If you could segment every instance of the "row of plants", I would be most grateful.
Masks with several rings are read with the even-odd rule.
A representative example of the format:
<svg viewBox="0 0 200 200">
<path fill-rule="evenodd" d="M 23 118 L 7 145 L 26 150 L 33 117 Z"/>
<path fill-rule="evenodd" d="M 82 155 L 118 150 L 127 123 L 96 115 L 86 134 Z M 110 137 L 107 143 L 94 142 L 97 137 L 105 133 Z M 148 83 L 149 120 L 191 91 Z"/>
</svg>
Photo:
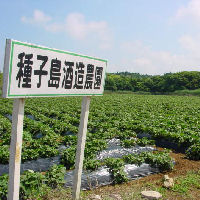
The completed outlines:
<svg viewBox="0 0 200 200">
<path fill-rule="evenodd" d="M 148 96 L 124 94 L 124 95 L 111 94 L 100 97 L 93 97 L 91 105 L 88 126 L 87 141 L 100 140 L 105 140 L 115 138 L 120 138 L 122 147 L 130 147 L 136 145 L 152 145 L 155 140 L 164 139 L 173 142 L 186 149 L 186 156 L 191 159 L 199 160 L 200 130 L 199 123 L 200 111 L 199 113 L 200 106 L 198 97 L 192 97 Z M 78 124 L 80 116 L 80 106 L 81 98 L 38 98 L 34 99 L 27 99 L 25 106 L 24 131 L 22 161 L 36 159 L 40 156 L 47 157 L 58 155 L 58 146 L 62 144 L 69 146 L 75 146 L 78 130 Z M 0 152 L 0 163 L 4 164 L 8 162 L 8 147 L 10 143 L 11 123 L 8 116 L 12 115 L 12 100 L 5 99 L 1 99 L 0 114 L 0 145 L 2 150 Z M 144 133 L 151 135 L 151 139 L 138 139 L 137 134 Z M 86 150 L 86 154 L 92 153 L 90 157 L 94 158 L 94 154 L 99 151 Z M 107 147 L 103 144 L 99 143 L 97 148 L 102 149 Z M 92 150 L 92 145 L 87 148 Z"/>
<path fill-rule="evenodd" d="M 103 160 L 89 159 L 88 160 L 87 154 L 84 163 L 84 169 L 93 171 L 97 169 L 101 166 L 107 165 L 106 166 L 108 167 L 113 179 L 113 183 L 120 183 L 124 182 L 128 180 L 127 175 L 124 171 L 124 165 L 127 164 L 134 164 L 139 166 L 144 163 L 150 164 L 151 168 L 152 167 L 158 168 L 161 172 L 164 171 L 168 171 L 173 169 L 174 165 L 174 160 L 170 157 L 169 152 L 170 151 L 165 150 L 163 151 L 143 152 L 139 154 L 132 154 L 126 155 L 121 158 L 108 158 Z M 74 148 L 69 148 L 64 151 L 62 155 L 61 163 L 67 168 L 65 169 L 74 169 L 75 152 L 75 148 L 73 147 Z"/>
<path fill-rule="evenodd" d="M 59 154 L 58 148 L 59 146 L 62 142 L 62 137 L 61 137 L 52 130 L 49 126 L 38 121 L 34 121 L 26 117 L 24 119 L 23 144 L 22 151 L 22 161 L 33 160 L 42 157 L 42 158 L 51 157 Z M 1 144 L 0 153 L 0 163 L 3 164 L 8 164 L 9 156 L 10 134 L 11 130 L 9 128 L 9 132 L 5 132 L 5 130 L 0 136 L 0 146 Z M 36 138 L 36 137 L 39 133 L 40 137 L 41 138 Z M 11 124 L 9 121 L 9 126 L 10 128 Z"/>
<path fill-rule="evenodd" d="M 155 151 L 153 152 L 143 152 L 139 154 L 134 155 L 132 154 L 126 155 L 121 158 L 107 158 L 105 161 L 106 166 L 108 167 L 113 179 L 113 183 L 122 183 L 128 181 L 128 179 L 127 175 L 124 171 L 124 166 L 126 163 L 130 164 L 134 164 L 139 166 L 143 163 L 151 164 L 149 165 L 152 167 L 159 168 L 160 172 L 167 171 L 169 171 L 173 169 L 174 165 L 174 161 L 170 156 L 168 151 Z"/>
</svg>

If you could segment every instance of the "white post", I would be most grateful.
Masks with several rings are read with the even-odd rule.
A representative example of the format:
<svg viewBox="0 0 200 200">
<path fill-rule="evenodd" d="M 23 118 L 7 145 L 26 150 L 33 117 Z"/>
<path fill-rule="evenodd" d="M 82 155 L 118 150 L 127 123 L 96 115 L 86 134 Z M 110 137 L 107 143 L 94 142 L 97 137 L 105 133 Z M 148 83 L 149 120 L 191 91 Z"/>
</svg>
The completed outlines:
<svg viewBox="0 0 200 200">
<path fill-rule="evenodd" d="M 25 99 L 14 99 L 12 117 L 12 127 L 11 140 L 10 149 L 9 168 L 9 176 L 8 195 L 8 200 L 18 200 L 19 198 L 20 177 L 20 173 L 21 155 L 22 143 L 23 127 L 24 109 Z"/>
<path fill-rule="evenodd" d="M 85 96 L 84 98 L 83 96 L 81 111 L 81 116 L 78 135 L 78 140 L 76 152 L 75 170 L 74 173 L 73 188 L 72 195 L 73 199 L 77 200 L 81 197 L 80 196 L 81 180 L 82 170 L 83 165 L 84 153 L 86 137 L 87 127 L 89 112 L 90 98 L 89 96 Z"/>
</svg>

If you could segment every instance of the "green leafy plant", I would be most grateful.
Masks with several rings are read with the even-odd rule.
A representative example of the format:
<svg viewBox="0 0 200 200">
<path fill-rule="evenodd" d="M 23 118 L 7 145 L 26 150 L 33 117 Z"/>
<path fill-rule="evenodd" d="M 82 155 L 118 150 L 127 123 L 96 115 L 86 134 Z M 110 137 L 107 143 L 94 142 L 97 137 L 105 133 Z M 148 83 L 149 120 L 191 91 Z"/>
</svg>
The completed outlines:
<svg viewBox="0 0 200 200">
<path fill-rule="evenodd" d="M 189 159 L 196 160 L 200 160 L 200 143 L 196 143 L 198 144 L 194 144 L 187 149 L 186 151 L 186 155 Z"/>
<path fill-rule="evenodd" d="M 54 147 L 47 145 L 42 145 L 40 149 L 38 149 L 39 156 L 44 158 L 48 157 L 52 157 L 58 155 L 59 153 L 58 149 Z"/>
<path fill-rule="evenodd" d="M 1 176 L 0 177 L 0 199 L 3 200 L 7 200 L 8 185 L 8 176 L 9 175 L 5 174 Z"/>
<path fill-rule="evenodd" d="M 77 136 L 73 135 L 66 135 L 68 136 L 64 136 L 64 143 L 67 145 L 71 146 L 72 145 L 76 145 L 77 143 Z"/>
<path fill-rule="evenodd" d="M 45 181 L 45 176 L 42 174 L 38 172 L 35 172 L 31 170 L 30 170 L 23 172 L 23 175 L 21 175 L 20 186 L 20 195 L 22 199 L 28 199 L 30 197 L 35 195 L 36 196 L 40 193 L 44 185 Z"/>
<path fill-rule="evenodd" d="M 34 160 L 38 158 L 39 156 L 39 149 L 34 149 L 30 148 L 32 149 L 26 148 L 22 148 L 22 157 L 21 157 L 23 162 L 29 160 Z"/>
<path fill-rule="evenodd" d="M 109 170 L 111 174 L 113 179 L 113 183 L 116 184 L 116 183 L 118 184 L 128 181 L 127 175 L 124 171 L 124 161 L 122 159 L 118 158 L 107 158 L 106 160 L 105 158 L 105 163 L 108 168 L 109 166 Z"/>
<path fill-rule="evenodd" d="M 99 152 L 107 147 L 107 142 L 104 140 L 98 139 L 94 139 L 94 138 L 91 140 L 88 139 L 86 143 L 84 154 L 85 154 L 85 158 L 88 159 L 93 159 L 96 155 Z"/>
<path fill-rule="evenodd" d="M 155 144 L 155 141 L 153 140 L 148 139 L 145 137 L 141 139 L 139 139 L 137 140 L 137 144 L 140 146 L 153 145 Z"/>
<path fill-rule="evenodd" d="M 173 160 L 170 156 L 168 152 L 164 151 L 156 151 L 152 152 L 143 152 L 139 154 L 131 154 L 124 156 L 123 157 L 124 162 L 131 164 L 141 165 L 142 163 L 146 163 L 152 165 L 150 166 L 155 167 L 159 168 L 160 171 L 165 171 L 172 170 L 174 166 L 174 164 Z"/>
<path fill-rule="evenodd" d="M 65 182 L 64 177 L 64 176 L 66 172 L 66 168 L 64 166 L 60 165 L 53 165 L 47 172 L 45 175 L 46 179 L 46 181 L 47 185 L 53 188 L 55 188 L 59 186 L 63 186 Z"/>
<path fill-rule="evenodd" d="M 139 155 L 142 156 L 144 158 L 145 162 L 149 164 L 154 167 L 158 167 L 161 171 L 165 171 L 172 170 L 174 166 L 174 163 L 172 158 L 170 157 L 168 152 L 162 151 L 164 152 L 158 151 L 154 151 L 156 152 L 144 152 Z"/>
<path fill-rule="evenodd" d="M 137 139 L 135 138 L 133 139 L 126 139 L 121 141 L 121 145 L 124 147 L 128 148 L 136 145 L 137 143 Z"/>
<path fill-rule="evenodd" d="M 123 159 L 126 163 L 133 164 L 140 166 L 141 164 L 145 162 L 144 156 L 143 158 L 142 156 L 135 154 L 137 155 L 128 154 L 130 155 L 127 155 L 123 156 Z"/>
<path fill-rule="evenodd" d="M 128 125 L 127 124 L 127 123 L 126 121 L 126 125 L 125 124 L 122 125 L 121 123 L 121 125 L 122 131 L 117 134 L 117 138 L 120 138 L 118 139 L 123 140 L 133 138 L 137 136 L 137 135 L 134 131 L 127 129 L 126 130 L 126 126 L 131 126 L 130 125 L 129 123 Z"/>
<path fill-rule="evenodd" d="M 97 168 L 101 166 L 101 162 L 99 160 L 91 159 L 85 159 L 83 165 L 84 169 L 93 171 L 99 169 Z"/>
<path fill-rule="evenodd" d="M 9 146 L 7 145 L 2 145 L 4 146 L 0 146 L 0 163 L 3 164 L 8 164 L 9 158 Z"/>
<path fill-rule="evenodd" d="M 63 151 L 61 155 L 61 164 L 62 164 L 67 168 L 65 169 L 70 169 L 74 168 L 75 160 L 76 147 L 72 146 L 73 147 L 70 147 Z"/>
</svg>

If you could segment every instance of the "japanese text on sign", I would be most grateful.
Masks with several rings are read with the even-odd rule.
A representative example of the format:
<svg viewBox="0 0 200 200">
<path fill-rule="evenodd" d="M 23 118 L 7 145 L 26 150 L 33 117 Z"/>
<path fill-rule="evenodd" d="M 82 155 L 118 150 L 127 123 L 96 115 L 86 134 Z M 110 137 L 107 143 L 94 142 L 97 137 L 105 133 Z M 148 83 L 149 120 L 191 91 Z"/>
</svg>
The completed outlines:
<svg viewBox="0 0 200 200">
<path fill-rule="evenodd" d="M 6 53 L 10 55 L 5 58 L 4 70 L 7 74 L 6 78 L 10 80 L 3 81 L 7 84 L 4 87 L 3 96 L 6 97 L 38 96 L 54 96 L 58 95 L 62 96 L 69 95 L 100 95 L 103 93 L 103 89 L 105 76 L 105 70 L 107 63 L 107 61 L 100 59 L 80 55 L 63 51 L 46 48 L 15 41 L 7 40 Z"/>
</svg>

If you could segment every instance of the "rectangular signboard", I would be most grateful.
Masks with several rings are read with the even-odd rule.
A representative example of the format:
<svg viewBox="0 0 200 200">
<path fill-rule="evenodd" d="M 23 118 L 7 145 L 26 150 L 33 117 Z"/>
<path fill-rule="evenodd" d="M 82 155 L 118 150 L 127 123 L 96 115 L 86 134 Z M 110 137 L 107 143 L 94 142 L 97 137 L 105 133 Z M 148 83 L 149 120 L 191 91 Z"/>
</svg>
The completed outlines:
<svg viewBox="0 0 200 200">
<path fill-rule="evenodd" d="M 80 95 L 82 96 L 99 95 L 103 94 L 105 78 L 105 72 L 107 64 L 107 60 L 77 54 L 65 51 L 30 44 L 13 40 L 6 40 L 6 45 L 4 65 L 4 70 L 3 97 L 8 98 L 24 98 L 28 97 L 71 96 Z"/>
</svg>

